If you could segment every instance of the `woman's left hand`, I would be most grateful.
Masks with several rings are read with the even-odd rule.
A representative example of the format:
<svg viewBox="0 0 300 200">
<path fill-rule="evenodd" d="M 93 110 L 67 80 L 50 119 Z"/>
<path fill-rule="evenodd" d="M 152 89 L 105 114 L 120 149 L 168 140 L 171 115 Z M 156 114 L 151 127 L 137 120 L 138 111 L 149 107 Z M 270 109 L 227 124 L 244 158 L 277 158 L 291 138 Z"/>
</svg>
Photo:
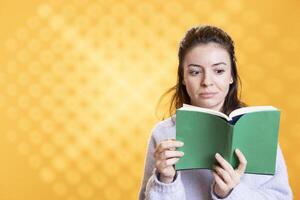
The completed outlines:
<svg viewBox="0 0 300 200">
<path fill-rule="evenodd" d="M 239 160 L 239 166 L 235 169 L 219 154 L 218 153 L 215 155 L 216 159 L 220 165 L 221 166 L 215 166 L 213 172 L 213 174 L 215 181 L 213 188 L 214 192 L 218 197 L 223 198 L 224 198 L 229 195 L 232 189 L 240 183 L 240 179 L 241 177 L 244 173 L 247 165 L 247 161 L 246 159 L 240 150 L 236 149 L 235 152 Z"/>
</svg>

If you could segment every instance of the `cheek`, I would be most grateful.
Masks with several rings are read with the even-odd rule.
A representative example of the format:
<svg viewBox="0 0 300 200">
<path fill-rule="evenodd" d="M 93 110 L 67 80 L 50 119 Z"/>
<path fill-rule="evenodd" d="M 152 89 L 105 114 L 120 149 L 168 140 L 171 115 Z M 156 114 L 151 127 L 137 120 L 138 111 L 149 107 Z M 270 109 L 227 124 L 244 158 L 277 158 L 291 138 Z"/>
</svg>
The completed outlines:
<svg viewBox="0 0 300 200">
<path fill-rule="evenodd" d="M 230 83 L 226 84 L 222 83 L 224 84 L 221 85 L 222 91 L 224 94 L 224 96 L 226 96 L 229 90 L 230 85 L 228 84 Z"/>
<path fill-rule="evenodd" d="M 225 78 L 227 79 L 218 80 L 217 83 L 218 88 L 224 93 L 227 93 L 225 94 L 226 96 L 229 90 L 230 84 L 229 85 L 230 79 Z"/>
<path fill-rule="evenodd" d="M 187 80 L 186 83 L 186 88 L 189 93 L 192 93 L 198 90 L 200 86 L 200 85 L 196 79 L 193 80 L 189 79 L 191 80 Z"/>
</svg>

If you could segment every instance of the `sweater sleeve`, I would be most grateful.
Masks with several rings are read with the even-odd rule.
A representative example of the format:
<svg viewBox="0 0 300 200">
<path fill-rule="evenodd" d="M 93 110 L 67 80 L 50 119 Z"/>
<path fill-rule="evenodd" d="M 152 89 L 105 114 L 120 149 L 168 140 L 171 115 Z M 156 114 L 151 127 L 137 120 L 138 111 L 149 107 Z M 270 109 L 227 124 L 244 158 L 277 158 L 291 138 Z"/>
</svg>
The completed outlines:
<svg viewBox="0 0 300 200">
<path fill-rule="evenodd" d="M 235 187 L 230 194 L 230 195 L 222 200 L 254 200 L 252 199 L 259 200 L 290 200 L 293 198 L 291 189 L 289 185 L 287 171 L 285 163 L 280 147 L 278 145 L 277 153 L 276 170 L 274 175 L 270 177 L 267 181 L 257 187 L 253 188 L 246 184 L 241 180 L 240 184 Z M 219 199 L 214 193 L 211 189 L 212 200 L 217 200 Z"/>
<path fill-rule="evenodd" d="M 156 142 L 152 133 L 152 135 L 149 141 L 145 163 L 144 174 L 141 188 L 139 194 L 139 200 L 172 200 L 185 200 L 185 193 L 183 185 L 181 180 L 181 176 L 179 172 L 177 176 L 173 182 L 168 184 L 163 183 L 158 180 L 157 174 L 155 169 L 154 152 L 156 146 Z"/>
</svg>

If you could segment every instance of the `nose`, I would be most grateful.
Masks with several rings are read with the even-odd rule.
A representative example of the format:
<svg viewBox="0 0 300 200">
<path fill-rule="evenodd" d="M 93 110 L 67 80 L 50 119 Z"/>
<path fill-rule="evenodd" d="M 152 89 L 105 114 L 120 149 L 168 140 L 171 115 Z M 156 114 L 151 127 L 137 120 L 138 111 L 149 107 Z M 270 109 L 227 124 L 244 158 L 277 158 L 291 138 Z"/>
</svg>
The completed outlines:
<svg viewBox="0 0 300 200">
<path fill-rule="evenodd" d="M 204 72 L 206 73 L 203 73 L 203 75 L 202 79 L 201 84 L 203 87 L 212 86 L 213 84 L 212 78 L 210 74 L 208 72 Z"/>
</svg>

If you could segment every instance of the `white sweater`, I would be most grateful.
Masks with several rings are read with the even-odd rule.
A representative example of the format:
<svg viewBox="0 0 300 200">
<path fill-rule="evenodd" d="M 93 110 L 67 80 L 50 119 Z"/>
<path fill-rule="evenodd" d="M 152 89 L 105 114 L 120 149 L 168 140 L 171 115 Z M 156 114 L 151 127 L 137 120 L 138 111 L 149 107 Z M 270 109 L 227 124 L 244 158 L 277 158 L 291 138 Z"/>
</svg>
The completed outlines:
<svg viewBox="0 0 300 200">
<path fill-rule="evenodd" d="M 139 195 L 139 200 L 147 199 L 148 200 L 209 200 L 211 199 L 215 200 L 219 199 L 213 194 L 212 189 L 213 177 L 211 171 L 202 169 L 180 171 L 173 183 L 165 184 L 159 181 L 155 169 L 154 158 L 153 156 L 155 148 L 161 141 L 166 139 L 175 138 L 176 134 L 176 130 L 175 125 L 172 120 L 169 118 L 160 122 L 154 127 L 149 141 L 146 159 L 144 175 Z M 244 174 L 240 182 L 224 200 L 288 200 L 292 199 L 292 192 L 289 185 L 286 167 L 282 153 L 278 144 L 276 167 L 275 175 L 272 176 L 268 175 Z M 175 122 L 175 117 L 172 118 Z"/>
</svg>

